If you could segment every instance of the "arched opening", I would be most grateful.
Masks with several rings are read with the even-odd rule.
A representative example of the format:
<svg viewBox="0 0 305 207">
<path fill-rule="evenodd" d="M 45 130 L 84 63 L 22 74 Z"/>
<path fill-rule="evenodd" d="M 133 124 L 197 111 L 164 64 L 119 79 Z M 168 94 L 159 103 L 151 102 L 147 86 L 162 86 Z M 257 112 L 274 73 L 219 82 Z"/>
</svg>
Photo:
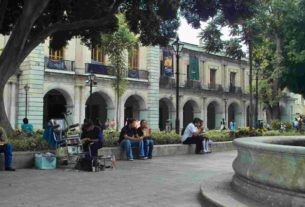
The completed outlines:
<svg viewBox="0 0 305 207">
<path fill-rule="evenodd" d="M 159 103 L 159 127 L 160 131 L 166 130 L 165 129 L 166 123 L 169 119 L 169 108 L 167 104 L 164 100 L 160 100 Z"/>
<path fill-rule="evenodd" d="M 241 126 L 241 114 L 240 109 L 238 105 L 239 104 L 233 103 L 229 105 L 228 112 L 228 127 L 230 122 L 234 121 L 236 125 L 236 128 Z"/>
<path fill-rule="evenodd" d="M 166 130 L 165 129 L 166 127 L 166 123 L 168 120 L 171 124 L 173 128 L 175 123 L 174 124 L 175 111 L 174 106 L 171 100 L 167 98 L 162 98 L 159 102 L 159 127 L 160 131 Z"/>
<path fill-rule="evenodd" d="M 50 119 L 63 119 L 64 117 L 63 113 L 67 111 L 66 105 L 67 107 L 67 101 L 64 95 L 59 90 L 53 89 L 46 93 L 44 97 L 43 117 L 43 125 L 44 129 L 47 123 Z"/>
<path fill-rule="evenodd" d="M 102 123 L 106 123 L 105 122 L 108 117 L 108 112 L 107 107 L 108 109 L 107 103 L 105 99 L 99 92 L 95 92 L 87 99 L 86 104 L 85 116 L 88 120 L 89 119 L 91 115 L 91 120 L 93 120 L 96 124 L 98 120 L 99 121 Z M 92 109 L 92 113 L 91 111 Z"/>
<path fill-rule="evenodd" d="M 192 104 L 190 101 L 186 103 L 183 108 L 183 128 L 187 126 L 187 124 L 188 124 L 193 121 L 194 117 L 194 109 Z"/>
<path fill-rule="evenodd" d="M 211 105 L 210 103 L 207 109 L 207 125 L 208 129 L 215 129 L 216 127 L 216 113 L 215 104 L 211 103 Z"/>
<path fill-rule="evenodd" d="M 183 107 L 183 127 L 184 129 L 187 125 L 188 124 L 193 121 L 194 118 L 197 117 L 199 118 L 200 116 L 200 112 L 198 104 L 194 101 L 192 100 L 190 100 L 186 102 Z"/>
<path fill-rule="evenodd" d="M 215 129 L 219 128 L 223 117 L 221 108 L 219 104 L 215 101 L 214 101 L 210 103 L 207 108 L 207 128 L 210 130 Z"/>
<path fill-rule="evenodd" d="M 144 113 L 145 109 L 145 104 L 143 99 L 142 98 L 142 97 L 135 95 L 131 95 L 133 96 L 128 97 L 124 105 L 124 123 L 128 118 L 132 118 L 138 120 L 144 119 L 146 118 Z"/>
</svg>

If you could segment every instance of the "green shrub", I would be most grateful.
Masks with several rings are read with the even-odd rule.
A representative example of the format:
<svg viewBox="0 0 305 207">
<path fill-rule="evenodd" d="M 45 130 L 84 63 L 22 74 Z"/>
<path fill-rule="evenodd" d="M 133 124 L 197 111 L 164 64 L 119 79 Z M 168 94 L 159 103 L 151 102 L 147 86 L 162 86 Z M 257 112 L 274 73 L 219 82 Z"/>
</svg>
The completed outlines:
<svg viewBox="0 0 305 207">
<path fill-rule="evenodd" d="M 279 121 L 273 120 L 270 125 L 273 130 L 279 130 L 281 125 L 281 122 Z"/>
<path fill-rule="evenodd" d="M 234 137 L 234 135 L 233 137 L 231 131 L 225 130 L 210 130 L 206 132 L 205 135 L 207 138 L 211 139 L 215 142 L 228 141 L 232 141 Z"/>
<path fill-rule="evenodd" d="M 290 130 L 293 129 L 293 123 L 287 122 L 283 124 L 286 126 L 286 130 Z"/>
</svg>

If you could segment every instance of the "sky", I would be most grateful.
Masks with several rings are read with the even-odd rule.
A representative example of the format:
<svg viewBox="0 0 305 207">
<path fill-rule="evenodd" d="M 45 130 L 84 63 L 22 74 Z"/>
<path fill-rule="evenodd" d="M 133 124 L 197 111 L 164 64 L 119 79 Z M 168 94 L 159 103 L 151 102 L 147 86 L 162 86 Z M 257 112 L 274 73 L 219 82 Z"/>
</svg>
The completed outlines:
<svg viewBox="0 0 305 207">
<path fill-rule="evenodd" d="M 201 29 L 195 29 L 188 25 L 186 20 L 183 18 L 181 18 L 181 24 L 178 30 L 178 32 L 180 40 L 181 41 L 188 43 L 199 45 L 199 40 L 200 38 L 198 37 L 200 32 L 201 32 Z M 222 31 L 223 35 L 222 39 L 225 40 L 229 39 L 229 30 L 225 28 Z M 204 27 L 208 24 L 205 23 L 201 23 L 201 26 Z"/>
<path fill-rule="evenodd" d="M 181 23 L 180 26 L 178 30 L 178 33 L 180 41 L 184 42 L 198 45 L 200 40 L 199 36 L 198 38 L 200 31 L 201 33 L 201 29 L 195 29 L 188 25 L 186 20 L 183 18 L 180 19 Z M 224 40 L 228 40 L 230 39 L 229 30 L 228 28 L 223 28 L 222 31 L 223 34 L 222 39 Z M 205 23 L 201 23 L 201 27 L 204 28 L 207 24 Z M 246 53 L 247 49 L 247 48 L 244 44 L 243 49 Z"/>
</svg>

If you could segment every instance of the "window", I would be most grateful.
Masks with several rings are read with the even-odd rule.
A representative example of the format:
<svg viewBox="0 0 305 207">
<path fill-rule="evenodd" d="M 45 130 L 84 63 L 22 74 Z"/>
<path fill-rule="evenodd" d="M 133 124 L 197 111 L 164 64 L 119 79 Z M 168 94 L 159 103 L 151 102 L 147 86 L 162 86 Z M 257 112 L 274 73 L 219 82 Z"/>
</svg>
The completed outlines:
<svg viewBox="0 0 305 207">
<path fill-rule="evenodd" d="M 136 70 L 140 69 L 139 68 L 139 50 L 138 46 L 136 46 L 134 51 L 133 55 L 130 55 L 129 53 L 128 59 L 128 63 L 129 69 Z"/>
<path fill-rule="evenodd" d="M 92 60 L 102 64 L 106 64 L 106 57 L 105 50 L 102 48 L 92 48 L 91 54 L 91 58 Z"/>
<path fill-rule="evenodd" d="M 53 48 L 49 47 L 49 59 L 52 60 L 58 60 L 56 61 L 64 60 L 64 48 L 62 48 L 58 50 L 54 50 Z M 51 44 L 51 39 L 50 42 Z"/>
<path fill-rule="evenodd" d="M 187 80 L 190 80 L 190 67 L 188 63 L 187 68 Z"/>
<path fill-rule="evenodd" d="M 236 82 L 235 80 L 236 74 L 235 72 L 231 72 L 230 75 L 230 88 L 231 86 L 234 87 Z"/>
<path fill-rule="evenodd" d="M 216 70 L 215 69 L 211 69 L 210 72 L 210 87 L 211 89 L 215 89 L 216 87 Z"/>
</svg>

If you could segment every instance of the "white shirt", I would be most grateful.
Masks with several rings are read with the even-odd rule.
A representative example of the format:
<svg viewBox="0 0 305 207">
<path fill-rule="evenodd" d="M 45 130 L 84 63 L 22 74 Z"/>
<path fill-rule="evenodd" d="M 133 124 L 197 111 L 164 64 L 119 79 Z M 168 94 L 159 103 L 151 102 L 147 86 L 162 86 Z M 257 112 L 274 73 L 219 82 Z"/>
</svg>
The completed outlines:
<svg viewBox="0 0 305 207">
<path fill-rule="evenodd" d="M 181 139 L 182 143 L 183 142 L 188 138 L 193 136 L 193 133 L 195 133 L 199 130 L 198 129 L 193 123 L 189 123 L 191 124 L 188 124 Z"/>
</svg>

